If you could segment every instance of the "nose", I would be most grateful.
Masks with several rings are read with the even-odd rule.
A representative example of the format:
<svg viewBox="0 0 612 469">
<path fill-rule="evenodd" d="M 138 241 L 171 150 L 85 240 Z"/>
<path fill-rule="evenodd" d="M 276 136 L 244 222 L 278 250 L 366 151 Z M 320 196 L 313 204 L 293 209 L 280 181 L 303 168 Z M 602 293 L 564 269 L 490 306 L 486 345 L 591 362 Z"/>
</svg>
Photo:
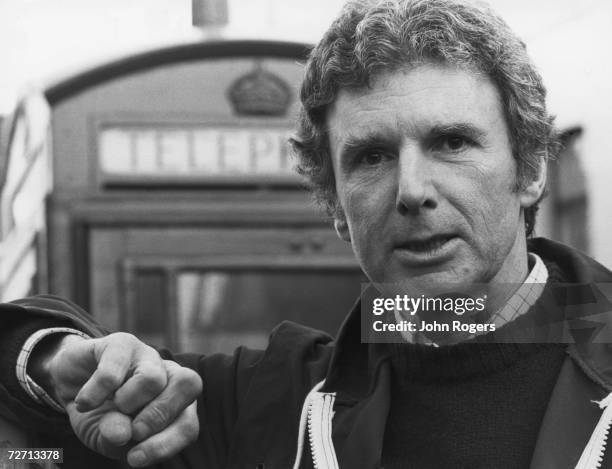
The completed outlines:
<svg viewBox="0 0 612 469">
<path fill-rule="evenodd" d="M 399 156 L 396 207 L 399 212 L 403 214 L 418 214 L 421 210 L 428 209 L 433 209 L 437 207 L 437 202 L 435 188 L 432 178 L 433 178 L 435 169 L 424 150 L 415 145 L 402 148 Z"/>
</svg>

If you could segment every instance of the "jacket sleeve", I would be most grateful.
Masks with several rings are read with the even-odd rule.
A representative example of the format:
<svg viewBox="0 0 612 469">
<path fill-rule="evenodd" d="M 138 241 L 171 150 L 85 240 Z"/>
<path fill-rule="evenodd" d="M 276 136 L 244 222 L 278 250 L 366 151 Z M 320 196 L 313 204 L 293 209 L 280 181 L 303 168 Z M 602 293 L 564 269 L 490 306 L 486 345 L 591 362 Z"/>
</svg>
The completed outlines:
<svg viewBox="0 0 612 469">
<path fill-rule="evenodd" d="M 91 315 L 67 300 L 50 296 L 38 296 L 0 305 L 0 415 L 16 422 L 28 430 L 43 434 L 43 438 L 62 436 L 71 440 L 74 436 L 66 416 L 33 401 L 18 382 L 15 371 L 17 358 L 26 339 L 37 330 L 49 327 L 69 327 L 80 330 L 94 337 L 101 337 L 109 332 L 97 324 Z M 205 357 L 197 354 L 174 354 L 166 350 L 159 351 L 163 358 L 173 360 L 198 372 L 204 382 L 204 392 L 198 401 L 198 413 L 200 424 L 199 439 L 178 455 L 160 466 L 166 468 L 224 467 L 232 431 L 237 418 L 239 405 L 248 388 L 250 380 L 263 352 L 239 347 L 232 356 L 217 354 Z"/>
</svg>

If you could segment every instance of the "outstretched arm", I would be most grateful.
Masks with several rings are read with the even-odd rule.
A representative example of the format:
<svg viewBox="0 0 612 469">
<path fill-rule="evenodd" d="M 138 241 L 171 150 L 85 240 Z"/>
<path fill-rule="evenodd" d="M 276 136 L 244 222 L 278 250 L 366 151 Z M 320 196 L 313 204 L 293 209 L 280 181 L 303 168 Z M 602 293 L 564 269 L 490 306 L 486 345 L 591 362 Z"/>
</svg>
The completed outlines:
<svg viewBox="0 0 612 469">
<path fill-rule="evenodd" d="M 38 346 L 30 359 L 29 374 L 66 409 L 74 432 L 85 445 L 97 452 L 115 459 L 126 457 L 129 464 L 136 467 L 150 464 L 174 455 L 196 439 L 199 427 L 195 401 L 202 389 L 201 380 L 197 373 L 168 360 L 162 360 L 158 352 L 130 334 L 116 333 L 102 338 L 86 339 L 73 334 L 51 336 Z"/>
<path fill-rule="evenodd" d="M 194 420 L 199 424 L 199 437 L 168 462 L 168 467 L 217 468 L 226 467 L 229 460 L 239 414 L 250 388 L 251 379 L 257 374 L 264 352 L 240 347 L 231 355 L 215 354 L 205 357 L 198 354 L 173 355 L 164 349 L 160 352 L 167 382 L 162 392 L 146 406 L 138 410 L 138 404 L 122 409 L 132 414 L 121 413 L 118 406 L 126 405 L 123 391 L 104 404 L 111 407 L 97 409 L 109 414 L 108 421 L 99 419 L 102 429 L 98 436 L 113 433 L 121 441 L 130 430 L 132 438 L 123 450 L 126 454 L 137 445 L 146 443 L 154 459 L 170 453 L 186 441 L 178 442 L 170 437 L 192 432 Z M 42 329 L 61 327 L 80 331 L 95 339 L 95 352 L 102 350 L 108 334 L 89 314 L 69 301 L 57 297 L 39 296 L 0 305 L 0 414 L 28 429 L 50 446 L 69 444 L 70 454 L 64 454 L 66 467 L 113 468 L 112 462 L 76 441 L 71 420 L 46 404 L 36 402 L 17 377 L 16 366 L 27 340 Z M 77 411 L 78 384 L 65 395 L 53 388 L 54 362 L 51 358 L 69 344 L 56 341 L 60 336 L 44 338 L 34 349 L 35 354 L 43 353 L 47 358 L 37 363 L 28 362 L 28 369 L 58 399 L 73 403 L 68 412 Z M 191 417 L 195 412 L 195 404 L 188 404 L 175 397 L 177 393 L 187 397 L 193 390 L 181 391 L 186 379 L 182 366 L 193 371 L 204 380 L 204 391 L 197 400 L 197 421 Z M 152 373 L 150 365 L 140 367 L 128 366 L 124 381 L 119 388 L 130 383 L 126 391 L 135 383 L 145 384 L 150 381 L 140 375 Z M 79 375 L 83 385 L 92 377 L 91 363 L 96 361 L 94 347 L 78 345 L 80 339 L 70 338 L 65 342 L 74 341 L 72 347 L 83 347 L 90 351 L 88 357 L 91 374 L 89 378 Z M 150 437 L 140 433 L 138 421 L 151 422 Z M 131 356 L 147 362 L 143 357 L 151 357 L 149 348 Z M 173 364 L 164 360 L 171 360 L 181 366 L 180 371 Z M 124 417 L 131 419 L 129 430 Z M 121 345 L 121 356 L 127 355 Z M 68 383 L 77 378 L 64 379 Z M 91 404 L 86 398 L 83 405 Z M 69 366 L 66 371 L 74 372 Z"/>
</svg>

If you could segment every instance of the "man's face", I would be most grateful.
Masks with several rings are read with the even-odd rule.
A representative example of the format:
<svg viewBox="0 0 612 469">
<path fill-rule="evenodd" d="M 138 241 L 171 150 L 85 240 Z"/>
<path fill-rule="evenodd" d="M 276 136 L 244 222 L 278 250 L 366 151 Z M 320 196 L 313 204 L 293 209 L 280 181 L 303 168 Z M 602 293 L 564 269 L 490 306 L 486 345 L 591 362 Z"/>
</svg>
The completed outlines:
<svg viewBox="0 0 612 469">
<path fill-rule="evenodd" d="M 336 220 L 336 228 L 341 237 L 350 242 L 363 270 L 374 283 L 413 282 L 522 282 L 527 272 L 525 235 L 522 209 L 534 203 L 542 191 L 542 181 L 535 181 L 524 190 L 516 191 L 516 169 L 498 91 L 488 77 L 464 69 L 432 64 L 379 75 L 371 88 L 341 91 L 329 114 L 327 121 L 338 197 L 345 215 Z"/>
</svg>

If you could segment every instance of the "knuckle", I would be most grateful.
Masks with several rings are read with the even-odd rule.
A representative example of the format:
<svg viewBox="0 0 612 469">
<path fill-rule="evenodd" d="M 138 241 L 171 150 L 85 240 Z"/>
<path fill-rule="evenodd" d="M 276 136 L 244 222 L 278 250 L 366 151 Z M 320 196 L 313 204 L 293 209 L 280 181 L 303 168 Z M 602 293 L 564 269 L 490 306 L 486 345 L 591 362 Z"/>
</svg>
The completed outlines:
<svg viewBox="0 0 612 469">
<path fill-rule="evenodd" d="M 121 385 L 121 380 L 117 373 L 113 370 L 107 369 L 98 369 L 98 381 L 100 385 L 105 389 L 109 390 L 113 390 L 117 388 Z"/>
<path fill-rule="evenodd" d="M 157 404 L 149 406 L 146 412 L 143 416 L 142 420 L 155 432 L 162 430 L 168 424 L 169 418 L 169 413 L 166 406 Z"/>
<path fill-rule="evenodd" d="M 155 445 L 148 446 L 144 451 L 147 456 L 148 460 L 155 461 L 171 456 L 173 452 L 171 446 L 166 440 L 161 440 L 157 441 Z"/>
<path fill-rule="evenodd" d="M 138 388 L 140 393 L 142 393 L 145 397 L 150 398 L 154 398 L 160 394 L 164 389 L 165 386 L 157 380 L 150 377 L 143 376 L 141 380 L 140 385 Z"/>
<path fill-rule="evenodd" d="M 162 369 L 154 364 L 150 363 L 146 363 L 141 366 L 139 371 L 142 389 L 146 394 L 155 396 L 161 392 L 165 387 L 167 383 L 166 375 Z"/>
<path fill-rule="evenodd" d="M 197 438 L 199 433 L 199 424 L 197 418 L 189 418 L 181 428 L 181 435 L 184 437 L 187 444 L 194 442 Z"/>
<path fill-rule="evenodd" d="M 180 392 L 185 396 L 192 398 L 194 398 L 199 395 L 202 389 L 202 381 L 199 375 L 193 371 L 189 369 L 183 368 L 181 372 L 177 375 L 177 382 L 176 384 L 179 392 Z"/>
<path fill-rule="evenodd" d="M 111 334 L 108 336 L 109 340 L 110 340 L 122 343 L 128 343 L 133 342 L 137 340 L 132 334 L 125 332 L 118 332 Z"/>
<path fill-rule="evenodd" d="M 143 348 L 144 353 L 145 352 L 152 357 L 154 357 L 161 362 L 161 357 L 159 353 L 156 349 L 145 343 L 140 341 L 141 340 L 137 339 L 142 346 Z"/>
<path fill-rule="evenodd" d="M 193 382 L 194 390 L 196 394 L 197 395 L 198 395 L 202 392 L 203 388 L 203 382 L 201 376 L 193 370 L 189 370 L 192 382 Z"/>
</svg>

